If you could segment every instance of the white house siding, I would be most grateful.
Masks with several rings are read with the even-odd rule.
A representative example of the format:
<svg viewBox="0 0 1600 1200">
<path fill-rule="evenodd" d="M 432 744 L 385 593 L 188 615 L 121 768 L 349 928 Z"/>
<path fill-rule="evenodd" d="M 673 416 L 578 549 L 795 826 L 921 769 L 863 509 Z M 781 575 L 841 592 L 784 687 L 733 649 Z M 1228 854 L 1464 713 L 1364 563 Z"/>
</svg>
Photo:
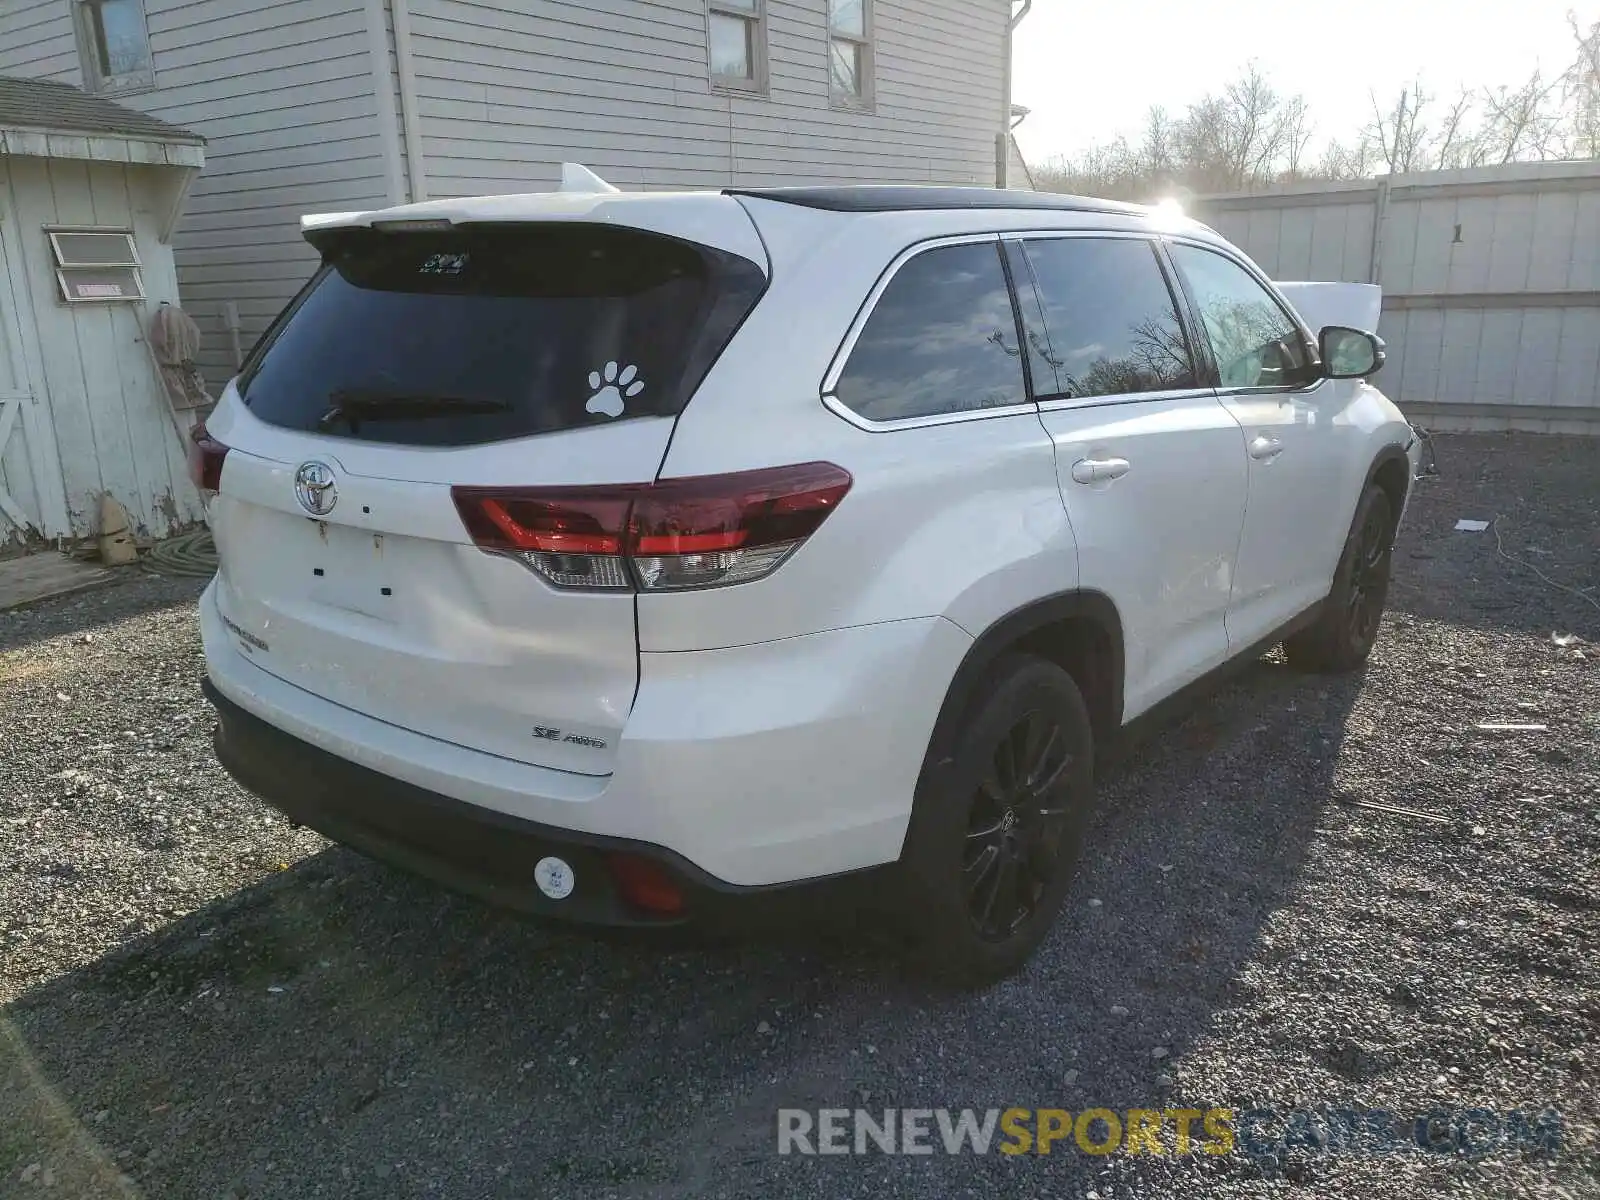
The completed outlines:
<svg viewBox="0 0 1600 1200">
<path fill-rule="evenodd" d="M 206 137 L 206 168 L 194 185 L 175 242 L 183 305 L 204 331 L 201 364 L 214 389 L 233 372 L 233 349 L 223 316 L 226 303 L 237 305 L 242 348 L 247 349 L 315 267 L 316 255 L 299 235 L 299 216 L 308 211 L 377 207 L 389 203 L 388 174 L 380 141 L 365 0 L 144 0 L 156 88 L 117 96 L 118 100 Z M 83 84 L 69 0 L 0 0 L 0 72 Z"/>
<path fill-rule="evenodd" d="M 3 462 L 6 490 L 21 501 L 32 526 L 47 533 L 84 535 L 98 527 L 100 494 L 109 492 L 131 513 L 138 532 L 161 536 L 204 515 L 188 479 L 183 450 L 145 342 L 145 322 L 158 303 L 177 300 L 177 279 L 169 258 L 156 251 L 166 207 L 154 167 L 14 156 L 0 159 L 0 220 L 6 227 L 5 253 L 15 280 L 26 282 L 25 296 L 0 297 L 15 302 L 23 374 L 32 381 L 23 430 L 14 431 Z M 42 227 L 56 224 L 131 227 L 141 252 L 148 305 L 94 304 L 69 307 L 59 304 L 53 261 Z"/>
<path fill-rule="evenodd" d="M 705 0 L 411 0 L 413 57 L 429 194 L 438 197 L 552 186 L 563 160 L 579 159 L 622 187 L 655 188 L 863 181 L 993 184 L 994 134 L 999 121 L 1003 34 L 1008 8 L 1004 0 L 879 0 L 875 5 L 874 111 L 858 112 L 831 107 L 828 94 L 826 0 L 767 0 L 770 94 L 759 98 L 713 92 L 708 82 Z"/>
<path fill-rule="evenodd" d="M 1242 247 L 1276 278 L 1380 282 L 1385 291 L 1381 332 L 1391 348 L 1381 384 L 1402 404 L 1441 427 L 1600 432 L 1600 164 L 1558 163 L 1396 176 L 1386 180 L 1199 200 L 1195 212 Z"/>
<path fill-rule="evenodd" d="M 62 0 L 0 0 L 0 74 L 57 81 L 81 85 L 81 66 L 74 36 L 70 6 Z"/>
<path fill-rule="evenodd" d="M 314 268 L 315 256 L 299 235 L 298 219 L 305 212 L 378 207 L 398 198 L 442 197 L 547 188 L 557 183 L 561 161 L 582 160 L 622 187 L 659 188 L 861 181 L 991 184 L 1002 101 L 1002 47 L 1009 0 L 874 0 L 874 102 L 870 113 L 832 107 L 828 95 L 826 0 L 766 0 L 770 92 L 761 98 L 712 92 L 708 78 L 705 0 L 409 0 L 416 120 L 406 127 L 392 0 L 145 0 L 157 87 L 117 99 L 205 136 L 207 161 L 175 240 L 184 304 L 206 334 L 201 363 L 214 389 L 230 375 L 234 359 L 222 316 L 226 303 L 236 303 L 246 350 Z M 0 0 L 0 70 L 82 83 L 67 0 Z M 400 136 L 387 136 L 381 104 L 395 114 Z M 420 163 L 409 162 L 408 143 L 421 147 Z"/>
<path fill-rule="evenodd" d="M 378 128 L 364 0 L 145 0 L 157 88 L 125 98 L 125 102 L 206 137 L 206 167 L 193 189 L 175 243 L 183 303 L 205 333 L 201 363 L 214 388 L 233 371 L 233 349 L 222 316 L 227 302 L 238 306 L 241 346 L 246 350 L 314 269 L 317 256 L 299 235 L 299 216 L 308 211 L 379 207 L 388 202 L 386 171 Z"/>
<path fill-rule="evenodd" d="M 33 322 L 28 278 L 23 269 L 22 247 L 10 198 L 9 159 L 0 156 L 0 550 L 26 537 L 29 529 L 60 528 L 66 523 L 60 483 L 60 466 L 41 389 L 32 383 L 31 375 L 38 370 L 36 346 L 23 340 L 24 325 L 32 334 Z"/>
</svg>

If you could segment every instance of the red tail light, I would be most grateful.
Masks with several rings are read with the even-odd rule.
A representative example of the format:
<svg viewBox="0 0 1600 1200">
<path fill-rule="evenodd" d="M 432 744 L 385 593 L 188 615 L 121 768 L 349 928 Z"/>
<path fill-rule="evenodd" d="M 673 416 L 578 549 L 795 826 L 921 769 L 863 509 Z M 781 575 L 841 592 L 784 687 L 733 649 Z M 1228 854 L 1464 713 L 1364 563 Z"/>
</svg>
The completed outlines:
<svg viewBox="0 0 1600 1200">
<path fill-rule="evenodd" d="M 206 493 L 220 492 L 220 482 L 224 461 L 229 448 L 209 434 L 203 420 L 191 428 L 187 457 L 190 478 L 197 488 Z"/>
<path fill-rule="evenodd" d="M 675 590 L 746 582 L 770 574 L 819 527 L 853 483 L 849 473 L 831 463 L 811 463 L 729 474 L 664 480 L 651 484 L 549 488 L 456 487 L 451 492 L 468 532 L 479 547 L 517 557 L 558 587 L 594 590 Z"/>
<path fill-rule="evenodd" d="M 624 898 L 631 905 L 646 912 L 662 916 L 675 916 L 683 911 L 685 904 L 683 893 L 678 883 L 668 869 L 651 859 L 627 853 L 615 853 L 608 856 L 608 863 L 612 876 Z"/>
</svg>

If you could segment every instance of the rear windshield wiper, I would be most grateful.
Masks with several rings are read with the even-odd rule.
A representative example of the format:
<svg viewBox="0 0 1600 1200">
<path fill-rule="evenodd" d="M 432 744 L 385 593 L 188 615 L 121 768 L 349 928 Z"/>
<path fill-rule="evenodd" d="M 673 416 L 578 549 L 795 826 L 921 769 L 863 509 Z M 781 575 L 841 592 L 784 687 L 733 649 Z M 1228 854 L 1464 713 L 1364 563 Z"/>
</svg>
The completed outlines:
<svg viewBox="0 0 1600 1200">
<path fill-rule="evenodd" d="M 511 406 L 503 400 L 455 396 L 447 394 L 387 392 L 374 389 L 340 389 L 328 396 L 331 406 L 318 420 L 318 429 L 326 429 L 341 422 L 357 432 L 360 420 L 413 419 L 489 414 L 507 411 Z"/>
</svg>

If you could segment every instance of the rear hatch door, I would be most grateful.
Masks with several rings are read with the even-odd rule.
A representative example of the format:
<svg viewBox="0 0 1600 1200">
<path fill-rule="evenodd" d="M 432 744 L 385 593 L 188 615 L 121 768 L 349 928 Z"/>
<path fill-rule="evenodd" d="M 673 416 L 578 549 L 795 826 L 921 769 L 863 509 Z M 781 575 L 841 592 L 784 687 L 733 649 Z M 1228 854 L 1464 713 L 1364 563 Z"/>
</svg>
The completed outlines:
<svg viewBox="0 0 1600 1200">
<path fill-rule="evenodd" d="M 267 672 L 330 701 L 431 737 L 529 763 L 589 774 L 609 774 L 638 681 L 635 598 L 630 586 L 564 591 L 513 558 L 474 546 L 452 497 L 452 488 L 649 482 L 659 470 L 677 415 L 766 284 L 756 262 L 711 246 L 640 229 L 567 221 L 322 233 L 323 267 L 266 337 L 207 425 L 228 448 L 211 517 L 220 555 L 219 604 L 242 652 Z M 729 220 L 747 218 L 728 200 Z"/>
</svg>

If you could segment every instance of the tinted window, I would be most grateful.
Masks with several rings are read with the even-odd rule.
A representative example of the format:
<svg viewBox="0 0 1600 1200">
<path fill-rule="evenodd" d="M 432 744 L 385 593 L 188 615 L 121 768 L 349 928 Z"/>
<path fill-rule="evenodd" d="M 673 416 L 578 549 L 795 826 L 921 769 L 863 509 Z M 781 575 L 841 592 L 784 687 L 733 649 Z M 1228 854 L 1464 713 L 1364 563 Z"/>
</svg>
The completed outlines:
<svg viewBox="0 0 1600 1200">
<path fill-rule="evenodd" d="M 642 232 L 565 224 L 465 228 L 447 232 L 338 231 L 324 247 L 324 267 L 262 343 L 241 375 L 241 393 L 252 411 L 268 423 L 343 437 L 408 444 L 452 445 L 488 442 L 641 416 L 677 414 L 765 285 L 759 267 L 736 256 Z"/>
<path fill-rule="evenodd" d="M 1196 387 L 1189 347 L 1174 301 L 1151 243 L 1136 239 L 1067 238 L 1027 241 L 1026 249 L 1043 312 L 1044 329 L 1029 328 L 1028 343 L 1034 388 L 1038 396 L 1087 397 Z"/>
<path fill-rule="evenodd" d="M 1026 399 L 1016 324 L 1007 283 L 994 241 L 929 249 L 906 262 L 892 278 L 862 330 L 834 390 L 841 402 L 865 418 L 880 422 L 1022 404 Z"/>
<path fill-rule="evenodd" d="M 1220 254 L 1189 245 L 1173 244 L 1170 252 L 1186 280 L 1218 368 L 1221 387 L 1302 387 L 1317 378 L 1316 368 L 1298 326 L 1248 272 Z"/>
</svg>

